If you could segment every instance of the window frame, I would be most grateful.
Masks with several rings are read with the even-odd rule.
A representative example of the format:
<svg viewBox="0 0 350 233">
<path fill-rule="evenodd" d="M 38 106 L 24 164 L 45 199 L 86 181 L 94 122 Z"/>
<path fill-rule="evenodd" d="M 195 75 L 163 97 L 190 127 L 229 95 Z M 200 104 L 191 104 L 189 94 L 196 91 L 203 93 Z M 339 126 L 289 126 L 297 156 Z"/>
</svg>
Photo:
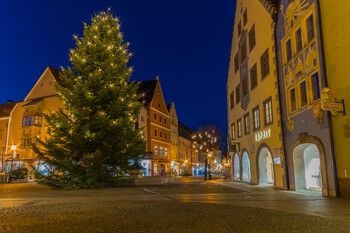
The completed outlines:
<svg viewBox="0 0 350 233">
<path fill-rule="evenodd" d="M 236 98 L 236 106 L 240 103 L 241 99 L 240 92 L 241 84 L 239 83 L 235 88 L 236 96 L 235 94 Z"/>
<path fill-rule="evenodd" d="M 229 99 L 230 103 L 230 110 L 232 110 L 233 109 L 235 104 L 234 101 L 234 91 L 231 91 Z"/>
<path fill-rule="evenodd" d="M 251 90 L 255 89 L 258 85 L 258 75 L 257 68 L 257 64 L 256 62 L 250 70 L 250 90 Z M 254 71 L 256 72 L 254 72 L 255 74 L 255 78 L 256 84 L 257 85 L 253 86 L 253 80 L 252 82 L 253 74 L 252 76 L 253 72 Z"/>
<path fill-rule="evenodd" d="M 255 131 L 260 130 L 261 126 L 260 121 L 260 112 L 259 105 L 258 105 L 252 109 L 253 126 L 253 131 Z M 258 112 L 257 118 L 255 112 Z"/>
<path fill-rule="evenodd" d="M 234 122 L 232 123 L 231 124 L 231 140 L 235 140 L 236 138 L 236 133 L 235 129 L 236 131 L 235 122 Z"/>
<path fill-rule="evenodd" d="M 307 107 L 309 103 L 308 98 L 308 90 L 307 92 L 308 87 L 307 84 L 306 79 L 302 79 L 299 83 L 298 81 L 299 97 L 299 107 L 300 105 L 299 109 L 301 109 Z M 303 98 L 302 94 L 302 90 L 301 86 L 303 82 L 305 85 L 305 103 L 306 104 L 302 105 Z"/>
<path fill-rule="evenodd" d="M 295 32 L 295 39 L 296 53 L 298 53 L 303 49 L 303 45 L 302 32 L 301 27 L 299 27 Z M 300 32 L 300 40 L 298 40 L 298 32 Z"/>
<path fill-rule="evenodd" d="M 267 126 L 273 124 L 273 109 L 272 102 L 272 98 L 270 95 L 270 97 L 263 101 L 264 118 L 264 126 Z M 269 120 L 271 117 L 271 119 L 268 123 L 267 119 L 268 115 L 265 113 L 267 113 L 266 103 L 271 103 L 269 107 L 269 111 L 270 115 Z"/>
<path fill-rule="evenodd" d="M 255 49 L 256 44 L 255 29 L 255 23 L 251 28 L 249 32 L 249 52 L 251 52 L 254 47 Z"/>
<path fill-rule="evenodd" d="M 243 120 L 244 118 L 244 129 L 245 135 L 251 134 L 250 133 L 250 119 L 249 112 L 248 112 L 244 115 Z M 248 122 L 247 120 L 248 118 Z"/>
<path fill-rule="evenodd" d="M 269 55 L 269 49 L 267 48 L 264 52 L 262 56 L 260 57 L 261 71 L 261 80 L 264 80 L 268 75 L 269 77 L 270 72 L 270 68 Z M 264 61 L 265 56 L 267 59 L 267 64 L 264 63 L 265 59 Z M 266 68 L 267 69 L 264 69 L 265 65 L 267 65 Z M 267 71 L 266 73 L 264 72 Z"/>
<path fill-rule="evenodd" d="M 242 120 L 240 117 L 237 121 L 237 138 L 241 138 L 243 136 L 242 133 Z"/>
</svg>

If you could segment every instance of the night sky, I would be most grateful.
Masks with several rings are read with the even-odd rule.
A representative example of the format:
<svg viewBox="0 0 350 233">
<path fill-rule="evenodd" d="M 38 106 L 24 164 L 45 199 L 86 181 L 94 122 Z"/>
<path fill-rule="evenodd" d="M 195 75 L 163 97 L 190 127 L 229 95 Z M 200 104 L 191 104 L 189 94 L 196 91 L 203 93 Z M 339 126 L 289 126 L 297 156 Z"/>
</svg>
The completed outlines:
<svg viewBox="0 0 350 233">
<path fill-rule="evenodd" d="M 227 133 L 226 81 L 228 69 L 235 9 L 235 0 L 179 0 L 175 1 L 157 0 L 101 0 L 69 1 L 65 0 L 47 1 L 26 0 L 20 1 L 0 1 L 1 34 L 0 39 L 0 75 L 1 79 L 0 94 L 0 103 L 6 103 L 8 99 L 15 101 L 23 100 L 48 65 L 59 69 L 69 65 L 68 54 L 69 49 L 74 47 L 73 34 L 83 35 L 83 21 L 89 23 L 93 14 L 111 7 L 113 14 L 120 18 L 125 41 L 130 41 L 130 50 L 133 54 L 130 64 L 135 68 L 131 79 L 137 81 L 153 79 L 159 75 L 165 99 L 168 104 L 174 101 L 179 121 L 196 130 L 199 125 L 215 125 Z"/>
</svg>

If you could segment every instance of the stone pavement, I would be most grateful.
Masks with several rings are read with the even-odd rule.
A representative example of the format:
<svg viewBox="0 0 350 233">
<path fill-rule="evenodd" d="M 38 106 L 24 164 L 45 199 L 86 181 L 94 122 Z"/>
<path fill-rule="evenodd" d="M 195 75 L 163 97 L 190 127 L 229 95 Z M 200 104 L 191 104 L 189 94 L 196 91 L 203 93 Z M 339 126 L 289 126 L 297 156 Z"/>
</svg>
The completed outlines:
<svg viewBox="0 0 350 233">
<path fill-rule="evenodd" d="M 218 179 L 208 182 L 204 182 L 199 178 L 178 178 L 176 184 L 160 186 L 125 188 L 108 188 L 92 190 L 52 190 L 34 183 L 20 184 L 0 184 L 0 232 L 350 232 L 350 200 L 320 197 L 313 194 L 303 194 L 274 190 L 270 187 L 253 186 L 228 182 Z"/>
</svg>

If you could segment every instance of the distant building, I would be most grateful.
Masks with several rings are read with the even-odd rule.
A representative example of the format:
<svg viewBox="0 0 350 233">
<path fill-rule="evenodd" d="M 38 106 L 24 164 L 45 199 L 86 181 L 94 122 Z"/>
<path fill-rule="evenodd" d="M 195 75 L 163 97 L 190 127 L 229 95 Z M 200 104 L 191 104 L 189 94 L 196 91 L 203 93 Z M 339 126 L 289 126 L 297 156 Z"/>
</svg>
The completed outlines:
<svg viewBox="0 0 350 233">
<path fill-rule="evenodd" d="M 194 132 L 193 130 L 183 124 L 179 122 L 178 124 L 179 130 L 179 158 L 181 171 L 181 175 L 185 168 L 190 169 L 193 175 L 198 174 L 199 170 L 198 158 L 198 154 L 193 148 L 192 136 Z"/>
<path fill-rule="evenodd" d="M 170 105 L 167 105 L 168 110 L 170 115 L 170 150 L 171 170 L 171 175 L 178 176 L 180 175 L 181 162 L 179 159 L 179 141 L 178 122 L 178 118 L 177 116 L 175 106 L 173 101 Z"/>
<path fill-rule="evenodd" d="M 271 185 L 281 189 L 287 189 L 285 161 L 282 137 L 276 63 L 274 28 L 274 22 L 272 18 L 276 13 L 276 6 L 273 1 L 245 0 L 237 0 L 230 61 L 227 83 L 228 125 L 229 136 L 228 138 L 229 152 L 232 162 L 232 169 L 231 173 L 233 181 L 255 184 Z"/>
</svg>

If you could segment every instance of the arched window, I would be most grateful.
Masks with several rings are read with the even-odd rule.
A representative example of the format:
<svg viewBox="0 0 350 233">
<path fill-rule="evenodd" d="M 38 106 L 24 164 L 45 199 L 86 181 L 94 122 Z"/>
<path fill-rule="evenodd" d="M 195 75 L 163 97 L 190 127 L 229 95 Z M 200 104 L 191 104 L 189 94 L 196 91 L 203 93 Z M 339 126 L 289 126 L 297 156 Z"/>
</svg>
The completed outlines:
<svg viewBox="0 0 350 233">
<path fill-rule="evenodd" d="M 247 152 L 245 151 L 243 152 L 242 161 L 242 180 L 248 182 L 252 181 L 251 180 L 251 177 L 250 162 L 249 156 Z"/>
</svg>

